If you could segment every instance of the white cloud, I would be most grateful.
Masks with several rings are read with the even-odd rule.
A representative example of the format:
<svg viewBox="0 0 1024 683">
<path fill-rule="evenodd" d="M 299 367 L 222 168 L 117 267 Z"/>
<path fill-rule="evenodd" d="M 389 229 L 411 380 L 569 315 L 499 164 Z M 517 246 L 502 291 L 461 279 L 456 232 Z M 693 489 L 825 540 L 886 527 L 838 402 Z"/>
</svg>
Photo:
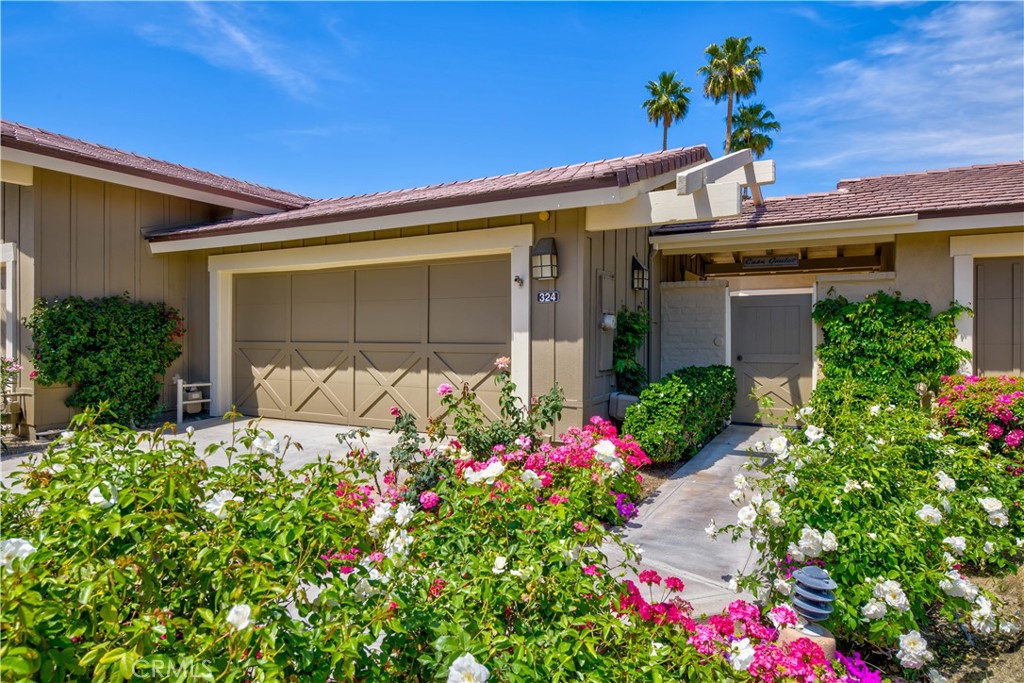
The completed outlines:
<svg viewBox="0 0 1024 683">
<path fill-rule="evenodd" d="M 779 120 L 799 120 L 784 131 L 796 153 L 790 167 L 811 169 L 869 161 L 928 168 L 1021 158 L 1024 152 L 1024 5 L 1017 3 L 946 4 L 866 46 L 863 55 L 827 66 L 816 83 L 817 93 L 778 106 Z"/>
<path fill-rule="evenodd" d="M 158 44 L 183 50 L 201 58 L 214 66 L 251 72 L 267 78 L 294 97 L 301 99 L 309 96 L 316 90 L 317 84 L 313 77 L 293 65 L 279 54 L 286 52 L 286 47 L 279 44 L 272 36 L 253 25 L 247 17 L 245 6 L 217 2 L 216 7 L 200 2 L 189 2 L 189 15 L 185 26 L 177 26 L 170 23 L 142 25 L 138 30 L 141 36 Z"/>
</svg>

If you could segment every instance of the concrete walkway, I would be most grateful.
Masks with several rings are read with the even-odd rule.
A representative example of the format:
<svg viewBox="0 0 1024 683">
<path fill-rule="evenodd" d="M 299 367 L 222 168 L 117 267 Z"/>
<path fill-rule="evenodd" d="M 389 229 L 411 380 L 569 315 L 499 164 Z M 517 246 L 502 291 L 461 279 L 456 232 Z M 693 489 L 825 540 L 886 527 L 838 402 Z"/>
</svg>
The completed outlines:
<svg viewBox="0 0 1024 683">
<path fill-rule="evenodd" d="M 772 428 L 733 425 L 728 427 L 674 474 L 640 507 L 639 515 L 621 531 L 622 539 L 643 548 L 643 558 L 640 569 L 653 569 L 664 575 L 678 576 L 687 584 L 682 596 L 693 604 L 695 614 L 718 612 L 738 597 L 751 598 L 748 594 L 735 594 L 727 585 L 736 572 L 754 561 L 748 544 L 742 539 L 734 544 L 726 535 L 710 540 L 704 530 L 713 517 L 719 526 L 735 522 L 737 509 L 728 498 L 734 487 L 733 477 L 742 471 L 741 466 L 752 457 L 747 451 L 757 442 L 769 439 L 776 434 Z M 605 550 L 612 561 L 620 560 L 622 555 L 616 547 Z"/>
</svg>

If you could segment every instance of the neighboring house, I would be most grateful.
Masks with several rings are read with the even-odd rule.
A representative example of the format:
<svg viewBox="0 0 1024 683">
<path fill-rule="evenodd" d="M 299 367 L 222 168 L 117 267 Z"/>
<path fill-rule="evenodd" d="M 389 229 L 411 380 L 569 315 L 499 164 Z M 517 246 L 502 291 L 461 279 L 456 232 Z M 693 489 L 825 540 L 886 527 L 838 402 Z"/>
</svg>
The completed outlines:
<svg viewBox="0 0 1024 683">
<path fill-rule="evenodd" d="M 26 419 L 33 431 L 62 427 L 71 414 L 63 404 L 69 388 L 36 386 L 29 380 L 31 340 L 19 322 L 38 297 L 128 295 L 179 307 L 187 323 L 183 354 L 167 374 L 211 382 L 214 415 L 235 405 L 248 414 L 367 426 L 390 426 L 392 405 L 414 412 L 422 424 L 442 413 L 435 386 L 468 382 L 494 414 L 493 360 L 510 355 L 513 377 L 523 398 L 560 384 L 568 399 L 559 430 L 606 413 L 614 388 L 609 320 L 621 307 L 650 307 L 655 317 L 654 341 L 641 354 L 656 376 L 687 363 L 734 363 L 747 383 L 773 388 L 792 376 L 792 387 L 810 382 L 810 298 L 814 291 L 895 288 L 945 307 L 954 297 L 973 304 L 973 259 L 1023 254 L 1021 163 L 938 173 L 927 191 L 916 192 L 916 175 L 843 183 L 838 193 L 762 201 L 760 185 L 772 182 L 775 168 L 742 152 L 715 160 L 700 146 L 448 184 L 318 201 L 3 121 L 2 263 L 3 309 L 0 342 L 25 365 L 21 382 Z M 799 332 L 795 348 L 746 350 L 746 344 Z M 999 330 L 979 335 L 982 359 L 990 353 Z M 1000 315 L 964 321 L 965 343 L 974 345 L 973 326 Z M 985 275 L 979 290 L 991 291 L 1004 275 Z M 743 185 L 760 204 L 740 209 Z M 766 322 L 780 315 L 791 316 L 778 331 Z M 767 259 L 742 265 L 744 258 L 757 254 Z M 169 378 L 163 402 L 174 401 Z M 735 417 L 750 419 L 742 405 Z"/>
<path fill-rule="evenodd" d="M 736 367 L 739 387 L 736 421 L 753 421 L 757 405 L 747 397 L 752 389 L 773 396 L 779 411 L 806 400 L 814 379 L 814 350 L 819 332 L 809 319 L 813 301 L 834 294 L 854 300 L 880 290 L 930 302 L 937 313 L 955 301 L 973 308 L 976 316 L 960 318 L 958 344 L 973 353 L 972 371 L 983 374 L 1022 374 L 1024 363 L 1024 162 L 1006 163 L 840 181 L 833 192 L 766 199 L 763 206 L 746 205 L 739 216 L 712 221 L 654 228 L 650 237 L 665 272 L 660 289 L 661 373 L 691 364 L 726 363 Z"/>
</svg>

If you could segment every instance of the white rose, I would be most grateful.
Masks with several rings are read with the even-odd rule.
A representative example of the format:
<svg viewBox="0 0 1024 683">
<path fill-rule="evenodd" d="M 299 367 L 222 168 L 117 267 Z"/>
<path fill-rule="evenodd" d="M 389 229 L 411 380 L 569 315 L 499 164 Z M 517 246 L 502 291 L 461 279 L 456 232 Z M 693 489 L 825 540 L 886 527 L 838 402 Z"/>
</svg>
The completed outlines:
<svg viewBox="0 0 1024 683">
<path fill-rule="evenodd" d="M 861 612 L 864 617 L 870 620 L 875 620 L 883 618 L 887 612 L 887 608 L 885 603 L 875 598 L 872 598 L 862 607 Z"/>
<path fill-rule="evenodd" d="M 943 539 L 943 544 L 948 545 L 955 555 L 960 555 L 966 550 L 966 539 L 962 536 L 955 536 L 951 537 L 947 537 Z"/>
<path fill-rule="evenodd" d="M 795 562 L 803 562 L 806 558 L 803 552 L 797 544 L 790 542 L 787 549 L 787 554 L 789 554 Z"/>
<path fill-rule="evenodd" d="M 737 489 L 731 492 L 729 497 L 731 502 L 734 504 L 737 504 L 744 499 L 745 495 L 744 491 Z"/>
<path fill-rule="evenodd" d="M 489 670 L 484 666 L 476 661 L 472 654 L 467 652 L 455 660 L 449 670 L 448 674 L 447 683 L 483 683 L 487 681 L 489 677 Z"/>
<path fill-rule="evenodd" d="M 929 683 L 949 683 L 948 679 L 935 669 L 929 669 L 927 673 Z"/>
<path fill-rule="evenodd" d="M 394 558 L 401 558 L 406 554 L 413 541 L 413 537 L 409 535 L 405 529 L 392 529 L 389 533 L 384 545 L 384 551 L 387 556 Z"/>
<path fill-rule="evenodd" d="M 878 405 L 874 405 L 869 408 L 869 411 L 870 415 L 874 416 L 878 416 L 880 414 L 881 410 L 881 406 Z"/>
<path fill-rule="evenodd" d="M 235 631 L 242 631 L 249 627 L 251 623 L 251 608 L 246 604 L 235 604 L 229 611 L 225 620 Z"/>
<path fill-rule="evenodd" d="M 752 505 L 748 505 L 741 508 L 740 509 L 737 514 L 739 524 L 748 528 L 752 527 L 757 517 L 757 514 Z"/>
<path fill-rule="evenodd" d="M 825 435 L 822 429 L 813 425 L 807 425 L 805 429 L 805 435 L 810 443 L 814 443 L 822 439 Z"/>
<path fill-rule="evenodd" d="M 929 524 L 935 525 L 940 523 L 942 519 L 942 515 L 940 511 L 929 504 L 926 504 L 916 512 L 917 516 L 923 521 Z"/>
<path fill-rule="evenodd" d="M 940 470 L 937 474 L 936 472 L 937 484 L 938 489 L 945 492 L 953 492 L 956 488 L 956 482 L 944 472 Z"/>
<path fill-rule="evenodd" d="M 995 552 L 996 546 L 990 541 L 986 541 L 983 546 L 983 551 L 987 554 L 991 554 Z"/>
<path fill-rule="evenodd" d="M 616 445 L 609 440 L 605 439 L 600 441 L 593 447 L 593 451 L 600 457 L 607 458 L 616 457 L 617 453 Z"/>
<path fill-rule="evenodd" d="M 987 513 L 992 513 L 1003 509 L 1003 503 L 999 499 L 992 497 L 986 497 L 984 498 L 979 498 L 978 501 Z"/>
<path fill-rule="evenodd" d="M 729 580 L 728 585 L 729 590 L 737 594 L 740 590 L 737 578 L 734 577 Z"/>
<path fill-rule="evenodd" d="M 375 535 L 374 530 L 386 522 L 392 516 L 392 509 L 389 503 L 381 502 L 375 506 L 368 523 L 372 535 Z"/>
<path fill-rule="evenodd" d="M 900 647 L 897 653 L 897 657 L 902 665 L 907 668 L 920 668 L 926 663 L 933 659 L 933 655 L 927 649 L 927 641 L 922 637 L 918 631 L 914 630 L 899 637 Z"/>
<path fill-rule="evenodd" d="M 236 495 L 231 490 L 223 489 L 214 494 L 209 500 L 202 504 L 203 509 L 219 519 L 226 519 L 228 512 L 226 505 L 227 503 L 232 502 L 240 504 L 244 502 L 242 498 Z"/>
<path fill-rule="evenodd" d="M 716 524 L 712 518 L 708 526 L 704 527 L 704 533 L 710 537 L 714 537 L 717 533 L 718 529 Z"/>
<path fill-rule="evenodd" d="M 252 447 L 256 452 L 267 455 L 276 455 L 280 453 L 280 443 L 275 439 L 270 439 L 267 435 L 261 434 L 253 441 Z"/>
<path fill-rule="evenodd" d="M 780 435 L 775 437 L 768 442 L 768 447 L 771 452 L 777 455 L 781 455 L 787 452 L 788 448 L 788 441 L 785 436 Z"/>
<path fill-rule="evenodd" d="M 414 506 L 406 502 L 400 503 L 395 511 L 394 516 L 395 521 L 398 526 L 403 527 L 407 526 L 413 518 L 415 510 Z"/>
<path fill-rule="evenodd" d="M 808 405 L 799 409 L 796 413 L 796 418 L 802 420 L 808 417 L 814 413 L 813 406 Z"/>
<path fill-rule="evenodd" d="M 1001 527 L 1005 527 L 1008 523 L 1008 516 L 1004 510 L 999 510 L 992 512 L 988 515 L 988 522 L 994 526 Z"/>
<path fill-rule="evenodd" d="M 939 431 L 933 430 L 926 433 L 926 437 L 932 440 L 941 441 L 944 435 Z"/>
<path fill-rule="evenodd" d="M 798 542 L 798 546 L 805 556 L 812 558 L 816 558 L 822 553 L 823 547 L 823 537 L 819 531 L 804 525 L 800 538 Z"/>
<path fill-rule="evenodd" d="M 785 580 L 781 578 L 776 578 L 773 584 L 774 590 L 784 596 L 789 596 L 791 592 L 792 588 L 790 583 Z"/>
<path fill-rule="evenodd" d="M 89 503 L 97 506 L 103 509 L 108 509 L 117 504 L 118 498 L 118 491 L 110 484 L 105 482 L 101 485 L 97 486 L 90 490 L 87 498 Z"/>
<path fill-rule="evenodd" d="M 737 474 L 734 478 L 734 484 L 737 490 L 742 490 L 748 488 L 749 482 L 743 474 Z"/>
<path fill-rule="evenodd" d="M 11 538 L 0 541 L 0 568 L 7 569 L 11 568 L 15 560 L 23 560 L 36 551 L 36 547 L 27 540 L 20 538 Z"/>
<path fill-rule="evenodd" d="M 498 555 L 495 559 L 492 566 L 492 573 L 497 574 L 501 574 L 506 570 L 507 562 L 507 557 Z"/>
<path fill-rule="evenodd" d="M 539 476 L 533 471 L 525 468 L 520 475 L 520 479 L 528 488 L 539 489 L 542 487 L 542 482 Z"/>
<path fill-rule="evenodd" d="M 838 544 L 837 539 L 833 532 L 827 531 L 823 534 L 822 541 L 822 549 L 827 552 L 832 552 L 838 549 Z"/>
<path fill-rule="evenodd" d="M 784 479 L 785 483 L 789 488 L 794 489 L 798 486 L 799 481 L 797 477 L 793 474 L 789 472 Z"/>
<path fill-rule="evenodd" d="M 844 492 L 847 493 L 858 490 L 861 490 L 862 488 L 861 484 L 855 480 L 849 479 L 844 484 Z"/>
</svg>

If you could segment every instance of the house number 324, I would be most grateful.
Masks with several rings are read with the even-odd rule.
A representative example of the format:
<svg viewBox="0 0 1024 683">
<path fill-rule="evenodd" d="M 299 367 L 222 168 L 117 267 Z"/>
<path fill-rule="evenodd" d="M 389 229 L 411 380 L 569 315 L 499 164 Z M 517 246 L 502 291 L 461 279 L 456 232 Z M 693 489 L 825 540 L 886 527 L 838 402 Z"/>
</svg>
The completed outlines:
<svg viewBox="0 0 1024 683">
<path fill-rule="evenodd" d="M 536 295 L 536 299 L 538 303 L 554 303 L 559 301 L 559 293 L 556 289 L 551 291 L 539 291 Z"/>
</svg>

